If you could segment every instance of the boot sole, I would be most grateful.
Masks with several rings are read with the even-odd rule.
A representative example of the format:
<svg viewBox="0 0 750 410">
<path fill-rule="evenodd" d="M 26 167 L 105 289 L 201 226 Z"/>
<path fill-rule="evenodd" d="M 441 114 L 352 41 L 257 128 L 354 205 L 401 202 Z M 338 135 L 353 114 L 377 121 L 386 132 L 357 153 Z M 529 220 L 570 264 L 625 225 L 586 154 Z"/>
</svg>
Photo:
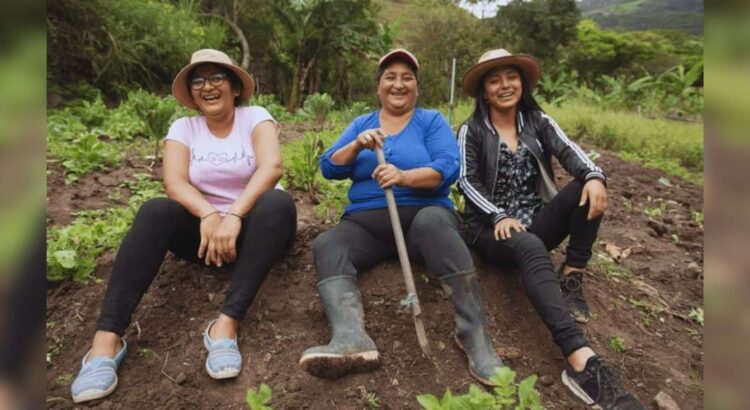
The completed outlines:
<svg viewBox="0 0 750 410">
<path fill-rule="evenodd" d="M 594 400 L 573 380 L 568 376 L 566 371 L 563 371 L 562 376 L 562 382 L 571 392 L 585 403 L 595 409 L 601 410 L 602 409 L 599 405 L 595 404 Z"/>
<path fill-rule="evenodd" d="M 368 372 L 376 369 L 380 367 L 379 351 L 373 350 L 350 355 L 327 354 L 319 353 L 306 355 L 301 358 L 299 364 L 302 369 L 317 377 L 324 378 L 337 378 L 349 373 L 362 372 Z"/>
<path fill-rule="evenodd" d="M 490 387 L 496 387 L 497 384 L 476 374 L 470 366 L 468 366 L 468 356 L 467 359 L 467 365 L 470 375 L 483 384 Z M 464 349 L 457 336 L 454 333 L 454 341 L 459 349 L 466 354 Z"/>
</svg>

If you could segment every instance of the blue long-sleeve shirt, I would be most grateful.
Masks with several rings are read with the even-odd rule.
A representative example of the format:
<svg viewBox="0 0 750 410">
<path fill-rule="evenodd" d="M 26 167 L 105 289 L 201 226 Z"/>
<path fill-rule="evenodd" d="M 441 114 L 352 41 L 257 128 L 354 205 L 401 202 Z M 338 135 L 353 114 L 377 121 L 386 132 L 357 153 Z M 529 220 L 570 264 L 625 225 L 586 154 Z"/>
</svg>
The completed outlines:
<svg viewBox="0 0 750 410">
<path fill-rule="evenodd" d="M 419 206 L 434 205 L 453 208 L 453 203 L 450 198 L 450 187 L 458 178 L 460 167 L 458 145 L 448 124 L 442 114 L 436 111 L 417 108 L 407 126 L 400 132 L 385 139 L 383 150 L 386 161 L 402 170 L 408 170 L 423 167 L 429 167 L 440 173 L 442 179 L 438 186 L 432 189 L 418 189 L 394 186 L 393 190 L 398 206 Z M 352 179 L 352 184 L 348 193 L 349 204 L 345 210 L 345 215 L 364 210 L 387 208 L 383 190 L 371 176 L 377 165 L 377 158 L 374 151 L 367 149 L 360 151 L 352 163 L 343 165 L 336 164 L 331 159 L 332 154 L 354 140 L 362 131 L 380 127 L 379 110 L 356 118 L 342 134 L 340 138 L 320 157 L 320 170 L 326 179 Z"/>
</svg>

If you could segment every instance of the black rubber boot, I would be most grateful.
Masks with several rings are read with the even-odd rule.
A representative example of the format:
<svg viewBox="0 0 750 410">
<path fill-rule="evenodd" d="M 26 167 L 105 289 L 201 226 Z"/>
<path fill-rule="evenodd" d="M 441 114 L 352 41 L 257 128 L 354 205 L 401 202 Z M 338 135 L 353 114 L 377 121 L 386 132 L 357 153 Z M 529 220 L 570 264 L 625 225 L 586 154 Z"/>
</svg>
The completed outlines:
<svg viewBox="0 0 750 410">
<path fill-rule="evenodd" d="M 494 351 L 488 332 L 488 327 L 486 313 L 482 303 L 481 295 L 475 272 L 454 274 L 441 278 L 445 291 L 449 294 L 455 309 L 456 332 L 455 339 L 458 346 L 464 351 L 467 356 L 471 375 L 484 384 L 491 386 L 496 385 L 489 379 L 495 374 L 496 370 L 504 365 L 502 361 Z"/>
<path fill-rule="evenodd" d="M 328 345 L 312 347 L 305 351 L 300 360 L 300 366 L 309 373 L 315 376 L 323 378 L 336 378 L 352 372 L 364 372 L 374 370 L 380 366 L 379 354 L 376 345 L 366 332 L 364 326 L 364 313 L 361 296 L 354 277 L 343 275 L 328 278 L 318 283 L 317 287 L 332 333 L 332 338 Z"/>
</svg>

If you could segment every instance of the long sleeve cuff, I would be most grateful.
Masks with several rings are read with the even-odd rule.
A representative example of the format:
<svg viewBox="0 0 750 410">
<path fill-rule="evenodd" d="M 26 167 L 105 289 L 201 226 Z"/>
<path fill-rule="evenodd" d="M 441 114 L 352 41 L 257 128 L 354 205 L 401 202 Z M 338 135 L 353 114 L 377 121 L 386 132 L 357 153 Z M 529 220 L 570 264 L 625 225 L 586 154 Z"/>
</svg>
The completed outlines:
<svg viewBox="0 0 750 410">
<path fill-rule="evenodd" d="M 591 179 L 598 179 L 602 181 L 606 188 L 607 184 L 607 180 L 606 176 L 602 173 L 597 171 L 589 171 L 585 176 L 583 181 L 587 181 Z"/>
<path fill-rule="evenodd" d="M 493 226 L 502 220 L 509 217 L 505 212 L 497 212 L 499 213 L 494 213 L 491 215 L 491 219 Z"/>
</svg>

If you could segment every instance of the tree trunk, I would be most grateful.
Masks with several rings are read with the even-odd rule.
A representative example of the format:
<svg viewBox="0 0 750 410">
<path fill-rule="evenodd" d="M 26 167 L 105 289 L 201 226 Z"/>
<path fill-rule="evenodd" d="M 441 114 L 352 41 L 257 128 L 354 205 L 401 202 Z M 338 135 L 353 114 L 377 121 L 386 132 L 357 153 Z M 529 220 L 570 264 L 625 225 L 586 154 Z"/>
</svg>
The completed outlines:
<svg viewBox="0 0 750 410">
<path fill-rule="evenodd" d="M 292 78 L 291 91 L 290 89 L 289 97 L 287 103 L 287 111 L 293 114 L 296 110 L 298 105 L 299 93 L 299 87 L 300 81 L 297 81 L 301 74 L 301 64 L 298 59 L 298 63 L 295 68 L 294 74 Z"/>
<path fill-rule="evenodd" d="M 203 15 L 209 16 L 216 17 L 224 21 L 234 32 L 238 38 L 241 44 L 242 52 L 242 59 L 240 65 L 244 70 L 248 71 L 250 62 L 250 53 L 249 44 L 247 39 L 243 31 L 235 22 L 224 16 L 216 14 L 204 13 Z"/>
</svg>

